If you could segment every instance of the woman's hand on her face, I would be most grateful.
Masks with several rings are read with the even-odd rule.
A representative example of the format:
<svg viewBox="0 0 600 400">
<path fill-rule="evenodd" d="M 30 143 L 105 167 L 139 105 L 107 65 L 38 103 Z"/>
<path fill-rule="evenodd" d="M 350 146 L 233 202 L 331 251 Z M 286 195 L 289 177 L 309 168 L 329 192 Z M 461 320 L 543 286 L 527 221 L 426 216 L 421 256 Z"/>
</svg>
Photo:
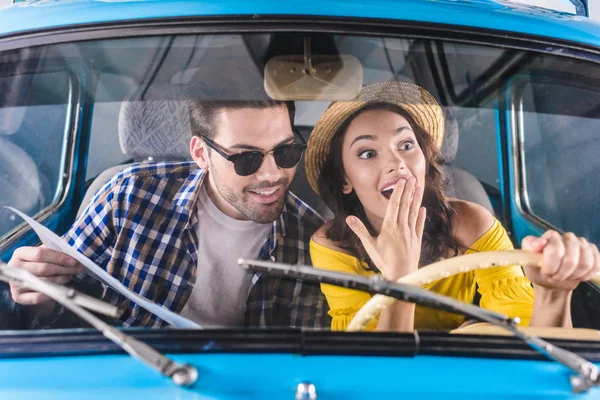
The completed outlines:
<svg viewBox="0 0 600 400">
<path fill-rule="evenodd" d="M 346 222 L 360 240 L 372 261 L 386 279 L 395 281 L 417 269 L 420 257 L 422 238 L 426 216 L 426 210 L 421 205 L 423 194 L 423 188 L 417 186 L 415 178 L 411 177 L 407 180 L 403 178 L 397 182 L 388 203 L 381 231 L 377 237 L 371 236 L 366 227 L 356 216 L 347 217 Z"/>
<path fill-rule="evenodd" d="M 541 253 L 543 257 L 542 268 L 530 267 L 525 267 L 525 273 L 535 287 L 563 291 L 571 291 L 581 282 L 587 281 L 598 276 L 600 269 L 600 253 L 596 245 L 588 242 L 585 238 L 578 237 L 571 233 L 567 233 L 562 235 L 555 231 L 549 230 L 539 238 L 532 236 L 525 237 L 522 242 L 522 249 L 536 253 Z"/>
</svg>

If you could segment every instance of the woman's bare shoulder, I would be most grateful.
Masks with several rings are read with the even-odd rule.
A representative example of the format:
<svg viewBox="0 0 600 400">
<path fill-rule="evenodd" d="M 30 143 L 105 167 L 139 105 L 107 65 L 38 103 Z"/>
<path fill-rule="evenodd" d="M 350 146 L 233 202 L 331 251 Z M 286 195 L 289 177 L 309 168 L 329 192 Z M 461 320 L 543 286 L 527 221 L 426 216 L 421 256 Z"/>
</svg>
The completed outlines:
<svg viewBox="0 0 600 400">
<path fill-rule="evenodd" d="M 327 237 L 327 232 L 332 225 L 332 220 L 327 222 L 316 231 L 311 238 L 312 241 L 324 247 L 347 254 L 351 254 L 347 250 L 342 248 L 338 246 L 338 244 Z"/>
<path fill-rule="evenodd" d="M 491 228 L 494 223 L 494 216 L 484 207 L 475 203 L 456 199 L 450 199 L 450 204 L 455 212 L 452 218 L 452 225 L 453 235 L 459 245 L 468 248 L 472 245 Z"/>
</svg>

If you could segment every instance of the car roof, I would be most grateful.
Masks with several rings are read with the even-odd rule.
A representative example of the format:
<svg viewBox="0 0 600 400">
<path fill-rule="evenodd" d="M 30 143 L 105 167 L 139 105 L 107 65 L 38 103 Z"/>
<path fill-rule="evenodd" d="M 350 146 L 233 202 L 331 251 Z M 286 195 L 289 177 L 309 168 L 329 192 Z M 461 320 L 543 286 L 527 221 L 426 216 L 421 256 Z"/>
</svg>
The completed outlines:
<svg viewBox="0 0 600 400">
<path fill-rule="evenodd" d="M 257 18 L 270 15 L 288 16 L 311 16 L 388 19 L 402 21 L 463 26 L 541 36 L 591 45 L 600 47 L 600 24 L 588 18 L 541 8 L 499 0 L 380 0 L 369 2 L 366 8 L 364 0 L 321 0 L 317 1 L 295 0 L 237 0 L 233 1 L 211 0 L 32 0 L 13 4 L 0 9 L 0 38 L 14 33 L 90 24 L 177 18 L 251 15 Z"/>
</svg>

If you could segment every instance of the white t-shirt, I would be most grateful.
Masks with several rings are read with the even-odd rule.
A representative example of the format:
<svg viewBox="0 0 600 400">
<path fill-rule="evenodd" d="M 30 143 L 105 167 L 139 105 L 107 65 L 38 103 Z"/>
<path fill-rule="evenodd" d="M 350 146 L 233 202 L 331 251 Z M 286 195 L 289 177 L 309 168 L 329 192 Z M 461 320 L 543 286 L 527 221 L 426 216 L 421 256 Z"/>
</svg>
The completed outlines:
<svg viewBox="0 0 600 400">
<path fill-rule="evenodd" d="M 256 259 L 272 227 L 272 223 L 260 224 L 253 221 L 245 221 L 233 219 L 222 212 L 214 205 L 208 195 L 204 184 L 199 192 L 196 210 L 198 214 L 198 264 L 195 283 L 190 297 L 182 310 L 181 315 L 194 321 L 203 326 L 219 326 L 234 327 L 243 325 L 247 297 L 252 284 L 253 273 L 238 266 L 237 261 L 240 258 Z"/>
</svg>

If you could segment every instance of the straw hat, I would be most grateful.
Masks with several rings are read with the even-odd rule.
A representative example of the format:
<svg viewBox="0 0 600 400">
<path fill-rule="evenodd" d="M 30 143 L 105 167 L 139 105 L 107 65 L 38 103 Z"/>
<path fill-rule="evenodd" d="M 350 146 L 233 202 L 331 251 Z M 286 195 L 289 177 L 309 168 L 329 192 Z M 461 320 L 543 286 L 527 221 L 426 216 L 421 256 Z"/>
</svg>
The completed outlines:
<svg viewBox="0 0 600 400">
<path fill-rule="evenodd" d="M 424 89 L 416 85 L 405 82 L 382 82 L 364 86 L 355 100 L 333 102 L 318 121 L 309 137 L 307 150 L 305 156 L 305 165 L 308 181 L 314 191 L 318 194 L 318 179 L 330 148 L 330 144 L 334 134 L 343 122 L 354 113 L 370 103 L 388 102 L 398 105 L 408 112 L 424 131 L 431 135 L 436 146 L 440 150 L 443 139 L 444 129 L 444 121 L 441 108 L 432 95 Z"/>
</svg>

